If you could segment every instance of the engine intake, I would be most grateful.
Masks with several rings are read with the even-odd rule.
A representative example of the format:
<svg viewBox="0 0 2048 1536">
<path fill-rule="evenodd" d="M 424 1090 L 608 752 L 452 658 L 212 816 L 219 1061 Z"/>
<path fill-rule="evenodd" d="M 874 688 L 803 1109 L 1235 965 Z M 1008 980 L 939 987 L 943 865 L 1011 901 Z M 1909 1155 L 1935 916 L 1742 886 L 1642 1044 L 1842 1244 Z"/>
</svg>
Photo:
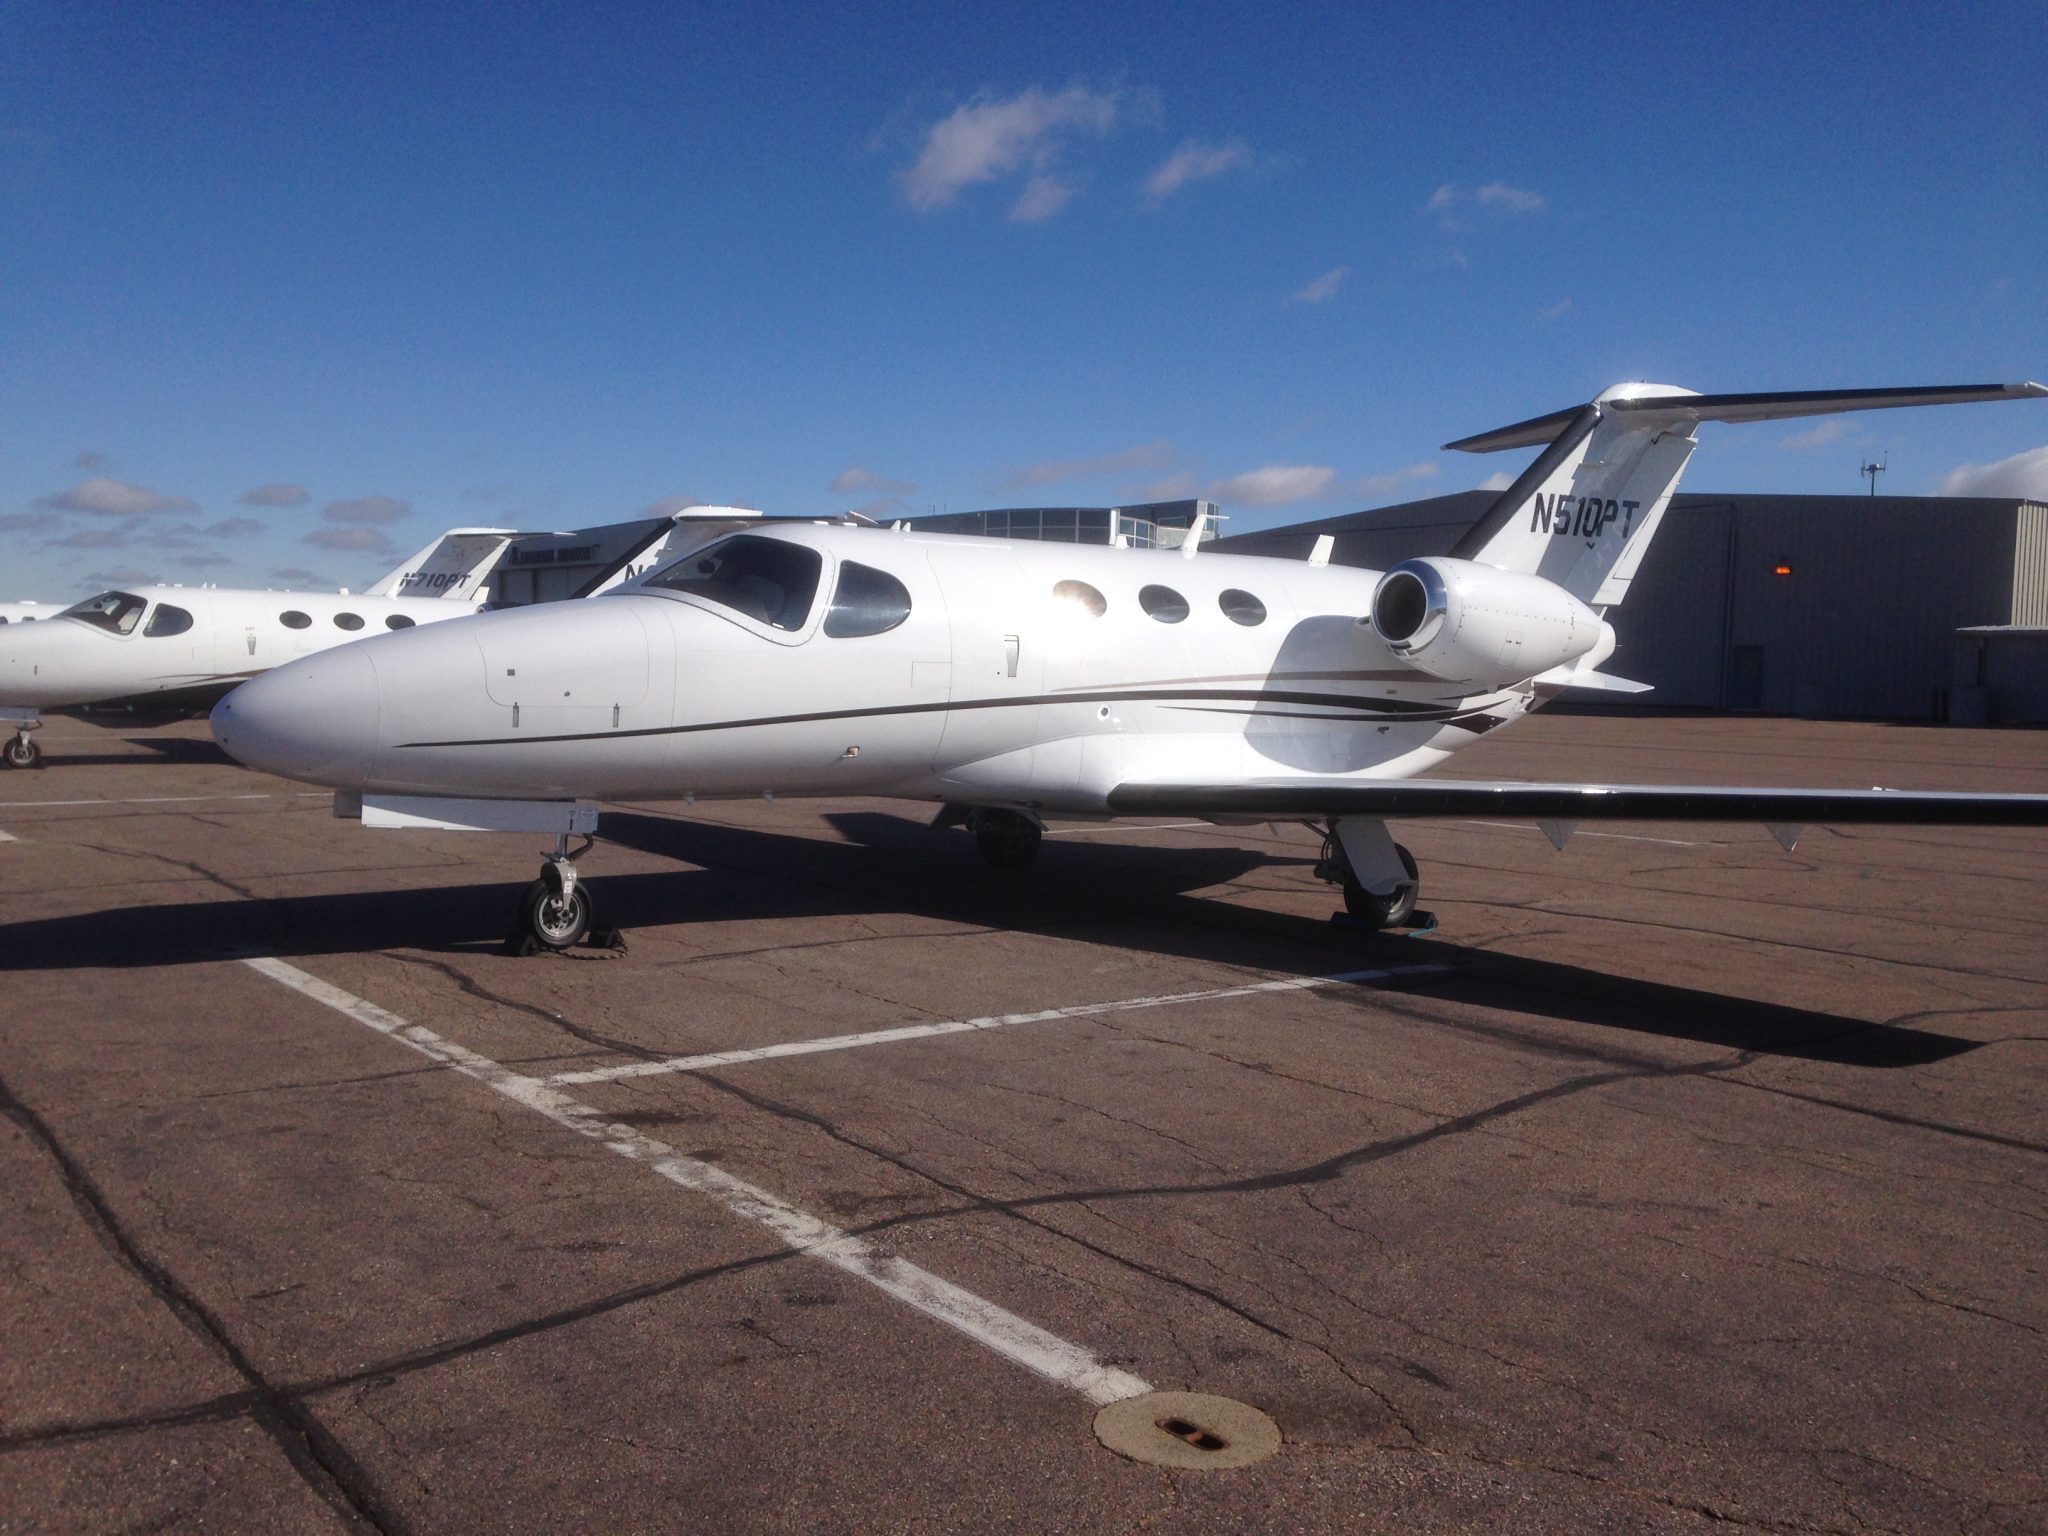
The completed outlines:
<svg viewBox="0 0 2048 1536">
<path fill-rule="evenodd" d="M 1404 561 L 1388 569 L 1374 590 L 1370 624 L 1386 648 L 1404 662 L 1445 681 L 1491 687 L 1529 678 L 1584 656 L 1604 644 L 1612 650 L 1611 629 L 1593 610 L 1556 584 L 1540 577 L 1449 557 L 1425 557 Z"/>
</svg>

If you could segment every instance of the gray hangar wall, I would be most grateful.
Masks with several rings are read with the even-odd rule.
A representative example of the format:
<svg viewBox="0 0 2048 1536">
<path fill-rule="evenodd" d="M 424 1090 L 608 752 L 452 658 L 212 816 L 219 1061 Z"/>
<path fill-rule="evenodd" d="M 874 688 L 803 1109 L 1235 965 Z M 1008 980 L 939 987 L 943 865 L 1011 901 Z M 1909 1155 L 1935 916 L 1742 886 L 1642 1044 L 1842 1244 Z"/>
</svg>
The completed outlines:
<svg viewBox="0 0 2048 1536">
<path fill-rule="evenodd" d="M 1972 626 L 2048 625 L 2048 506 L 2013 499 L 1699 494 L 1676 496 L 1625 602 L 1608 613 L 1620 643 L 1607 669 L 1654 685 L 1646 704 L 1834 717 L 1934 720 L 1947 719 L 1957 631 Z M 1219 551 L 1306 556 L 1318 533 L 1334 534 L 1339 563 L 1378 568 L 1410 556 L 1445 552 L 1494 498 L 1490 492 L 1469 492 L 1220 540 Z"/>
</svg>

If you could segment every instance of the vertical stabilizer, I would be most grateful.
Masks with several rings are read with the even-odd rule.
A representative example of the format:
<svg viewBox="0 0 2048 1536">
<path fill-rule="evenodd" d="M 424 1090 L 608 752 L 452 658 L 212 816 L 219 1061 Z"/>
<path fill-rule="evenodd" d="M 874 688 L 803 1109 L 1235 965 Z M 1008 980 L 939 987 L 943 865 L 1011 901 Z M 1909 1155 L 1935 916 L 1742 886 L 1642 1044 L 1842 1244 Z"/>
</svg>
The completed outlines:
<svg viewBox="0 0 2048 1536">
<path fill-rule="evenodd" d="M 517 530 L 490 528 L 460 528 L 448 530 L 370 587 L 364 595 L 394 597 L 430 597 L 475 602 L 485 597 L 487 579 L 506 551 Z"/>
</svg>

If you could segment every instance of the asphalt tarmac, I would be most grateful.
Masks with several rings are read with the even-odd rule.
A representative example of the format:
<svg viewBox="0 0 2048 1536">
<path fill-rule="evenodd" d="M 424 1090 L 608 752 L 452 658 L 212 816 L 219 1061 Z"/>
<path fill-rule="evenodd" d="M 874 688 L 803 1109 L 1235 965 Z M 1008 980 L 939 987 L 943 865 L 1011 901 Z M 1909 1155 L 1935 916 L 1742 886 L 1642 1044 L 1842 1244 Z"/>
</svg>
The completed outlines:
<svg viewBox="0 0 2048 1536">
<path fill-rule="evenodd" d="M 2048 1507 L 2048 832 L 1812 828 L 1790 856 L 1760 827 L 1598 826 L 1557 851 L 1530 825 L 1406 823 L 1437 931 L 1390 938 L 1337 922 L 1305 827 L 1057 826 L 1029 871 L 999 875 L 920 807 L 882 801 L 611 806 L 584 875 L 629 948 L 517 959 L 502 944 L 541 838 L 369 832 L 331 817 L 326 796 L 233 766 L 195 722 L 157 730 L 52 721 L 46 769 L 0 777 L 0 1531 L 2042 1531 Z M 1756 720 L 1536 717 L 1458 759 L 1471 776 L 2048 791 L 2048 734 Z M 1247 1465 L 1150 1466 L 1097 1442 L 1097 1409 L 1148 1390 L 1216 1394 L 1271 1416 L 1281 1448 Z"/>
</svg>

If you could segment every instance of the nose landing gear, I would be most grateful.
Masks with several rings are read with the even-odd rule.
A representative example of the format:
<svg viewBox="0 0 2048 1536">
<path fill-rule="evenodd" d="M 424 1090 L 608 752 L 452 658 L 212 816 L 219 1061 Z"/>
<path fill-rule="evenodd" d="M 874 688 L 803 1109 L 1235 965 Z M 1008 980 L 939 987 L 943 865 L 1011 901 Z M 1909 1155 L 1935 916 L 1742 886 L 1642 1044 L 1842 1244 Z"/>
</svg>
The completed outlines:
<svg viewBox="0 0 2048 1536">
<path fill-rule="evenodd" d="M 515 953 L 529 955 L 544 950 L 558 952 L 570 949 L 586 938 L 610 948 L 624 950 L 624 936 L 609 928 L 592 933 L 592 904 L 588 887 L 579 876 L 575 862 L 594 846 L 596 839 L 586 835 L 581 847 L 570 852 L 568 834 L 558 834 L 553 852 L 545 856 L 540 876 L 527 887 L 519 903 L 518 925 L 510 941 Z"/>
<path fill-rule="evenodd" d="M 42 766 L 42 751 L 30 734 L 43 724 L 37 715 L 8 714 L 0 718 L 0 722 L 13 727 L 15 735 L 0 751 L 0 757 L 9 767 L 30 769 Z"/>
</svg>

